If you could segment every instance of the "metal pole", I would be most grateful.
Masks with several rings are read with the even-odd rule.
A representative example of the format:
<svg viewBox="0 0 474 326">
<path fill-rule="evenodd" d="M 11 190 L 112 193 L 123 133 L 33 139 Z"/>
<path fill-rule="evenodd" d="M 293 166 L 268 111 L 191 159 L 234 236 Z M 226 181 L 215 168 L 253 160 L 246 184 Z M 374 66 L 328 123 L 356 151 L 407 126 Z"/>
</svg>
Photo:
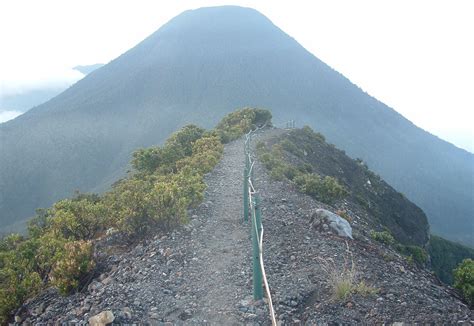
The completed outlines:
<svg viewBox="0 0 474 326">
<path fill-rule="evenodd" d="M 258 195 L 256 193 L 253 199 L 253 205 L 255 209 L 254 213 L 252 217 L 254 220 L 252 224 L 252 232 L 253 254 L 253 280 L 254 300 L 260 300 L 263 298 L 263 294 L 262 273 L 260 263 L 260 256 L 258 238 L 260 234 L 261 230 L 261 219 L 260 212 Z"/>
</svg>

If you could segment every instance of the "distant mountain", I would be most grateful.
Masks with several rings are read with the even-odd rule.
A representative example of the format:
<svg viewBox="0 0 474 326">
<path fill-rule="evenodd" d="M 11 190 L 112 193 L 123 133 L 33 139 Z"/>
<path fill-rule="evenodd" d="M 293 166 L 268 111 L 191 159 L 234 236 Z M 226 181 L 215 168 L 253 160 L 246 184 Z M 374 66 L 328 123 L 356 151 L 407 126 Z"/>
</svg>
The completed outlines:
<svg viewBox="0 0 474 326">
<path fill-rule="evenodd" d="M 4 111 L 7 109 L 10 111 L 25 112 L 33 107 L 43 103 L 49 100 L 55 96 L 59 94 L 66 89 L 62 87 L 54 88 L 49 88 L 34 89 L 23 93 L 4 96 L 0 97 L 0 112 Z"/>
<path fill-rule="evenodd" d="M 103 66 L 105 65 L 100 63 L 99 64 L 85 65 L 79 65 L 73 68 L 74 69 L 86 75 Z"/>
<path fill-rule="evenodd" d="M 0 96 L 0 115 L 3 113 L 10 112 L 23 113 L 36 106 L 46 102 L 62 92 L 67 88 L 65 87 L 51 87 L 45 86 L 45 87 L 34 89 L 17 94 L 6 95 Z M 77 66 L 72 68 L 86 75 L 104 65 L 102 64 L 92 64 L 94 65 Z"/>
<path fill-rule="evenodd" d="M 187 11 L 172 20 L 135 47 L 83 79 L 56 97 L 12 121 L 0 125 L 0 208 L 1 224 L 6 225 L 31 216 L 36 207 L 49 205 L 57 199 L 71 195 L 74 190 L 101 191 L 125 173 L 132 150 L 162 142 L 172 131 L 187 123 L 195 123 L 207 127 L 213 126 L 225 113 L 246 105 L 272 109 L 275 120 L 295 119 L 298 125 L 309 124 L 352 157 L 360 157 L 375 171 L 425 211 L 435 233 L 473 246 L 474 212 L 473 178 L 474 156 L 420 129 L 395 111 L 367 94 L 306 50 L 257 11 L 245 8 L 226 6 Z"/>
</svg>

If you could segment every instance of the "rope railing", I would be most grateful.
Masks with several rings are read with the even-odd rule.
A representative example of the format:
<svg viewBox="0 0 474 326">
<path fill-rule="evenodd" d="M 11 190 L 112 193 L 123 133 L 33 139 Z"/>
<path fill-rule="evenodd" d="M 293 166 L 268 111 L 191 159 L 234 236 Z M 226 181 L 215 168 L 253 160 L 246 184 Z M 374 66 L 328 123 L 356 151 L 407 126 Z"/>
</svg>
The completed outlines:
<svg viewBox="0 0 474 326">
<path fill-rule="evenodd" d="M 251 229 L 253 249 L 253 292 L 255 301 L 263 299 L 263 286 L 266 292 L 272 325 L 277 326 L 276 319 L 268 281 L 266 276 L 263 258 L 263 226 L 261 220 L 260 199 L 256 190 L 253 184 L 253 176 L 255 161 L 251 154 L 250 145 L 252 135 L 265 127 L 266 124 L 253 130 L 246 134 L 244 143 L 245 151 L 244 187 L 244 221 L 248 222 L 249 217 L 251 221 Z"/>
<path fill-rule="evenodd" d="M 296 127 L 296 121 L 294 120 L 283 121 L 279 120 L 281 121 L 272 125 L 275 127 L 276 127 L 284 129 L 295 129 Z"/>
</svg>

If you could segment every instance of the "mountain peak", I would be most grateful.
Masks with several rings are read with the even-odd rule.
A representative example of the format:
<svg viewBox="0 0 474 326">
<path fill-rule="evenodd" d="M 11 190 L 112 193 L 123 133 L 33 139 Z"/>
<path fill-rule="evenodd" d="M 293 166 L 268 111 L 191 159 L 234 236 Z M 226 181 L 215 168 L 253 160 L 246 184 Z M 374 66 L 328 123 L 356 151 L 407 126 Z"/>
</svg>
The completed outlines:
<svg viewBox="0 0 474 326">
<path fill-rule="evenodd" d="M 239 46 L 239 44 L 245 44 L 248 46 L 255 46 L 262 42 L 265 43 L 271 41 L 275 43 L 284 41 L 288 36 L 277 27 L 265 16 L 256 10 L 250 8 L 235 6 L 221 6 L 217 7 L 207 7 L 186 11 L 172 19 L 149 37 L 149 40 L 155 42 L 170 42 L 175 45 L 200 48 L 207 45 L 216 46 L 222 45 L 228 50 L 232 50 L 233 46 Z"/>
<path fill-rule="evenodd" d="M 171 22 L 182 20 L 189 24 L 205 25 L 209 23 L 234 24 L 234 23 L 243 24 L 253 21 L 264 21 L 269 22 L 269 19 L 258 11 L 252 8 L 232 5 L 228 5 L 224 6 L 220 6 L 204 7 L 185 11 L 171 20 Z"/>
</svg>

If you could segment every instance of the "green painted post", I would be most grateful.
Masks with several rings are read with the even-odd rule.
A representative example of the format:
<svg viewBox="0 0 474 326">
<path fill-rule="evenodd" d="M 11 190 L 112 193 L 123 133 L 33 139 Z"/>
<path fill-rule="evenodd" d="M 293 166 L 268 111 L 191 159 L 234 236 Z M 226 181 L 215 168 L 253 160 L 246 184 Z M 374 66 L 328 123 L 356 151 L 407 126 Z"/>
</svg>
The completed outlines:
<svg viewBox="0 0 474 326">
<path fill-rule="evenodd" d="M 249 184 L 248 178 L 249 176 L 249 167 L 248 147 L 248 143 L 246 140 L 244 143 L 245 167 L 244 166 L 243 184 L 243 202 L 244 214 L 243 219 L 244 217 L 244 222 L 248 222 L 249 216 L 249 188 L 248 190 Z"/>
<path fill-rule="evenodd" d="M 246 166 L 244 169 L 244 173 L 243 178 L 244 176 L 243 185 L 243 198 L 244 218 L 244 222 L 248 222 L 249 210 L 249 198 L 248 185 L 249 187 L 248 180 L 248 175 L 247 162 L 247 158 L 246 161 Z"/>
<path fill-rule="evenodd" d="M 252 233 L 253 253 L 253 284 L 254 300 L 261 300 L 263 297 L 263 287 L 262 280 L 263 278 L 260 263 L 260 259 L 259 246 L 258 241 L 257 234 L 260 235 L 261 229 L 261 220 L 259 204 L 259 200 L 257 195 L 253 198 L 253 202 L 255 209 L 255 211 L 252 217 Z M 258 229 L 255 228 L 255 221 Z M 254 223 L 253 219 L 255 219 Z"/>
</svg>

